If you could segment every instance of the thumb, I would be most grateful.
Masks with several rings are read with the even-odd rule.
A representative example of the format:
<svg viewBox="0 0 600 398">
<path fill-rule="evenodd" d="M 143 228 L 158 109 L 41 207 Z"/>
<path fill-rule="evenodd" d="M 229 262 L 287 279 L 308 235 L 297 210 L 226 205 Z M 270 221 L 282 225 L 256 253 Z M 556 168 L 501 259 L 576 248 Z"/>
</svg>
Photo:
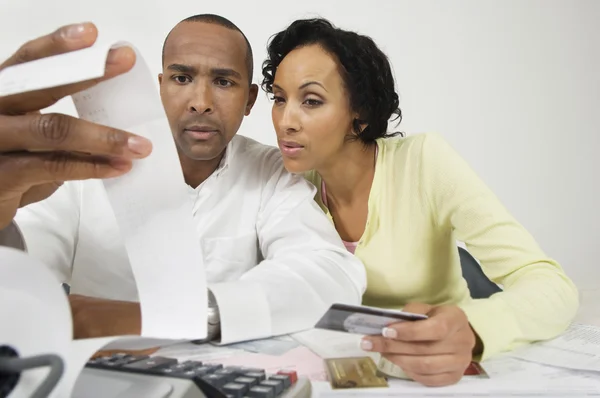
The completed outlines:
<svg viewBox="0 0 600 398">
<path fill-rule="evenodd" d="M 419 314 L 428 314 L 434 307 L 431 305 L 423 303 L 407 303 L 402 309 L 402 311 L 407 312 Z"/>
</svg>

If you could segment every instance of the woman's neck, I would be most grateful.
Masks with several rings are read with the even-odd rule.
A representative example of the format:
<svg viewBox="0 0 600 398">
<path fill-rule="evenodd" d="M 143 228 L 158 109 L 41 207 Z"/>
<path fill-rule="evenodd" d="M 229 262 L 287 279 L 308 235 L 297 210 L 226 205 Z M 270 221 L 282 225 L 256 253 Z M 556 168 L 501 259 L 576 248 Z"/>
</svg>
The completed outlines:
<svg viewBox="0 0 600 398">
<path fill-rule="evenodd" d="M 373 180 L 375 169 L 375 157 L 377 144 L 373 143 L 365 147 L 363 143 L 358 141 L 354 141 L 345 145 L 345 149 L 325 165 L 316 170 L 323 180 L 326 187 L 328 202 L 333 202 L 334 205 L 342 206 L 346 206 L 364 197 L 366 192 L 368 198 Z"/>
</svg>

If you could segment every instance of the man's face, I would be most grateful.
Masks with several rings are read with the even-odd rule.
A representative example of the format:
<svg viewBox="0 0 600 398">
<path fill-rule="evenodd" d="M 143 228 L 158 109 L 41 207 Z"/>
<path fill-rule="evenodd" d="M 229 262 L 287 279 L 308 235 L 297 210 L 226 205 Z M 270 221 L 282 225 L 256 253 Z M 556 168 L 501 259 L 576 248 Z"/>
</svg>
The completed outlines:
<svg viewBox="0 0 600 398">
<path fill-rule="evenodd" d="M 258 88 L 255 84 L 251 86 L 245 61 L 247 52 L 245 40 L 239 32 L 215 24 L 200 22 L 183 22 L 173 29 L 165 45 L 164 54 L 163 73 L 159 75 L 161 98 L 178 150 L 190 158 L 196 160 L 211 160 L 220 156 L 239 128 L 245 115 L 248 116 L 256 99 Z"/>
</svg>

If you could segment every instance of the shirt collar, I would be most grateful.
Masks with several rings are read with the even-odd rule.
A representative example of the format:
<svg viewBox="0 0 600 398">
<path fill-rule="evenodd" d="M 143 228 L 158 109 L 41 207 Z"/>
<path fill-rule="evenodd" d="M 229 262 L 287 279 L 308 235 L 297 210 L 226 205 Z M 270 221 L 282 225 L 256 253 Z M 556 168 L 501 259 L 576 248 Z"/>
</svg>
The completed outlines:
<svg viewBox="0 0 600 398">
<path fill-rule="evenodd" d="M 219 177 L 222 174 L 227 171 L 232 160 L 232 154 L 234 151 L 235 141 L 235 135 L 225 149 L 224 154 L 217 168 L 213 174 L 215 177 Z"/>
</svg>

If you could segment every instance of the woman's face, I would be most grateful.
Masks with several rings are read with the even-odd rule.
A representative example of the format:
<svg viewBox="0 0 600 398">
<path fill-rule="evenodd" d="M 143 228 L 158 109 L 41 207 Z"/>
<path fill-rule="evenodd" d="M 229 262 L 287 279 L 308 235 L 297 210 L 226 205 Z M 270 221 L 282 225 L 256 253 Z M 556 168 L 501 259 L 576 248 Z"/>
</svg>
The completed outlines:
<svg viewBox="0 0 600 398">
<path fill-rule="evenodd" d="M 286 169 L 294 174 L 312 170 L 318 170 L 328 166 L 328 162 L 334 162 L 344 145 L 346 137 L 352 130 L 352 121 L 356 117 L 351 110 L 349 98 L 344 85 L 337 59 L 326 52 L 318 45 L 309 45 L 292 50 L 282 61 L 276 71 L 273 87 L 273 97 L 272 118 Z"/>
</svg>

